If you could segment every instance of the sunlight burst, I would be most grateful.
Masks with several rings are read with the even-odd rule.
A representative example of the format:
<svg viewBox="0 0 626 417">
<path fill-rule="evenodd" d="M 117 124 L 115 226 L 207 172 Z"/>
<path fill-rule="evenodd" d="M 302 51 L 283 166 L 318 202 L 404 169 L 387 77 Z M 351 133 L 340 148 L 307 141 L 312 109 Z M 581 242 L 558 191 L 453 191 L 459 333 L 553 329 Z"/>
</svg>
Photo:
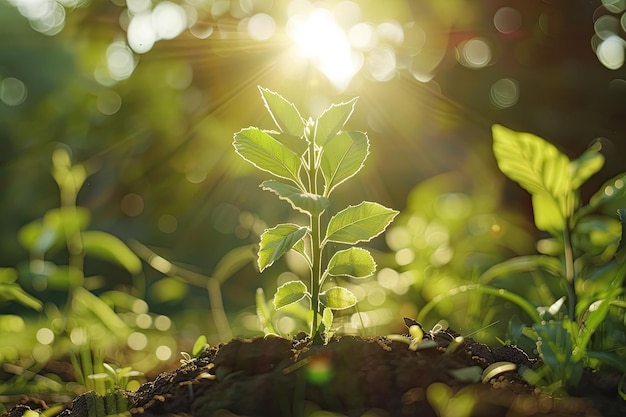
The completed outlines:
<svg viewBox="0 0 626 417">
<path fill-rule="evenodd" d="M 338 25 L 330 11 L 322 8 L 317 8 L 307 14 L 299 14 L 290 18 L 287 24 L 287 33 L 294 42 L 300 55 L 311 60 L 314 64 L 329 80 L 338 90 L 344 90 L 349 84 L 355 73 L 361 68 L 363 59 L 361 55 L 352 49 L 345 32 L 342 27 Z"/>
</svg>

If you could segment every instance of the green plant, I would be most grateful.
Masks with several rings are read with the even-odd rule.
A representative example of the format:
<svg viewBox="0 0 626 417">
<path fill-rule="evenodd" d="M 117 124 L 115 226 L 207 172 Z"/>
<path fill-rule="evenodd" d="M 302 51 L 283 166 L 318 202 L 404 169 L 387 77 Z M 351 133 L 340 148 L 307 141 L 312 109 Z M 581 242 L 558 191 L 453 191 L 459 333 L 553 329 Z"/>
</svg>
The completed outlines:
<svg viewBox="0 0 626 417">
<path fill-rule="evenodd" d="M 571 160 L 550 143 L 532 134 L 516 132 L 496 124 L 493 128 L 493 149 L 500 170 L 531 194 L 535 226 L 551 237 L 538 241 L 539 254 L 515 257 L 495 265 L 480 275 L 478 283 L 466 286 L 462 291 L 475 291 L 505 299 L 521 308 L 531 319 L 532 325 L 513 319 L 509 324 L 509 341 L 537 351 L 543 364 L 537 370 L 523 369 L 519 372 L 530 382 L 552 392 L 558 392 L 580 381 L 584 365 L 596 369 L 609 366 L 626 374 L 624 358 L 626 351 L 623 316 L 625 307 L 623 284 L 626 274 L 626 254 L 624 226 L 626 209 L 617 209 L 617 215 L 605 214 L 603 210 L 623 206 L 626 195 L 626 174 L 621 174 L 605 183 L 590 199 L 586 205 L 581 204 L 580 187 L 604 165 L 604 158 L 598 145 L 591 146 L 579 159 Z M 529 277 L 537 284 L 533 296 L 523 296 L 502 288 L 510 278 L 522 278 Z M 430 304 L 422 311 L 422 315 L 433 308 Z M 530 299 L 541 300 L 535 304 Z"/>
<path fill-rule="evenodd" d="M 332 105 L 315 119 L 304 120 L 295 105 L 275 92 L 259 87 L 265 105 L 279 131 L 271 131 L 252 126 L 235 133 L 233 143 L 237 153 L 246 161 L 278 178 L 263 182 L 261 186 L 289 203 L 293 209 L 308 216 L 308 224 L 304 226 L 292 223 L 281 224 L 267 230 L 261 235 L 258 262 L 259 269 L 263 271 L 290 250 L 294 250 L 306 260 L 310 270 L 310 288 L 300 281 L 291 281 L 279 286 L 272 301 L 277 310 L 306 298 L 310 300 L 311 320 L 311 335 L 318 344 L 322 341 L 321 332 L 329 330 L 333 317 L 332 310 L 349 308 L 356 304 L 357 299 L 348 289 L 339 286 L 325 287 L 329 277 L 365 278 L 373 274 L 376 268 L 373 257 L 366 249 L 356 247 L 325 253 L 331 242 L 348 245 L 369 241 L 383 232 L 398 212 L 373 202 L 363 202 L 339 211 L 325 223 L 322 215 L 331 205 L 330 194 L 340 185 L 360 171 L 369 153 L 369 141 L 366 133 L 343 130 L 354 109 L 356 98 L 346 102 Z"/>
<path fill-rule="evenodd" d="M 52 175 L 59 189 L 60 206 L 46 211 L 43 215 L 20 228 L 18 239 L 31 258 L 25 268 L 0 268 L 0 301 L 12 299 L 34 309 L 41 311 L 42 315 L 0 315 L 0 358 L 13 375 L 0 384 L 0 393 L 7 395 L 26 392 L 35 393 L 78 393 L 91 389 L 103 388 L 101 381 L 90 379 L 89 375 L 102 371 L 104 357 L 114 357 L 117 362 L 126 362 L 131 335 L 140 336 L 140 332 L 148 334 L 151 322 L 146 302 L 139 298 L 142 292 L 142 265 L 138 257 L 118 238 L 103 231 L 89 229 L 91 211 L 77 204 L 78 195 L 91 170 L 86 164 L 76 164 L 71 161 L 69 150 L 59 146 L 52 155 Z M 125 268 L 132 280 L 128 286 L 102 291 L 105 281 L 100 276 L 86 276 L 84 265 L 87 258 L 96 258 Z M 53 375 L 40 375 L 45 363 L 52 359 L 64 357 L 69 353 L 78 384 L 65 381 Z M 40 294 L 43 303 L 22 290 L 22 286 Z M 142 362 L 143 369 L 153 366 L 159 359 L 153 354 L 152 364 Z"/>
<path fill-rule="evenodd" d="M 527 133 L 516 132 L 495 124 L 493 128 L 494 150 L 499 169 L 531 194 L 535 224 L 538 229 L 548 233 L 551 237 L 540 245 L 545 254 L 515 258 L 494 267 L 496 272 L 510 274 L 528 268 L 548 270 L 559 278 L 560 292 L 549 306 L 537 309 L 541 320 L 533 323 L 531 328 L 513 329 L 517 340 L 525 330 L 535 342 L 544 366 L 532 377 L 553 390 L 579 382 L 584 365 L 597 367 L 601 364 L 612 366 L 626 373 L 623 357 L 626 342 L 623 337 L 623 311 L 626 306 L 623 296 L 623 283 L 626 276 L 626 254 L 624 232 L 625 209 L 619 209 L 616 215 L 609 216 L 600 214 L 601 208 L 612 203 L 624 204 L 626 193 L 626 174 L 621 174 L 604 184 L 585 206 L 581 204 L 580 187 L 604 165 L 604 159 L 599 144 L 593 145 L 580 157 L 572 161 L 554 146 L 541 138 Z M 622 337 L 612 340 L 597 340 L 595 345 L 603 350 L 595 350 L 593 337 L 598 329 L 620 330 Z M 482 282 L 488 281 L 495 274 L 493 269 L 482 278 Z M 616 320 L 611 321 L 611 309 L 616 315 Z"/>
<path fill-rule="evenodd" d="M 626 247 L 625 218 L 626 180 L 626 172 L 607 181 L 583 206 L 580 196 L 580 187 L 604 165 L 604 158 L 598 145 L 592 146 L 580 157 L 572 161 L 551 144 L 532 134 L 516 132 L 496 124 L 493 128 L 494 152 L 500 170 L 531 194 L 535 226 L 550 236 L 537 243 L 539 254 L 514 257 L 494 265 L 479 276 L 476 283 L 454 289 L 434 299 L 421 310 L 417 319 L 421 321 L 441 301 L 461 293 L 472 292 L 503 299 L 519 307 L 531 320 L 530 324 L 515 318 L 509 322 L 509 342 L 537 352 L 543 364 L 537 369 L 520 369 L 520 374 L 530 382 L 552 392 L 559 392 L 579 382 L 585 365 L 594 369 L 609 367 L 625 374 L 626 338 L 623 318 L 625 306 L 623 284 L 626 274 Z M 522 295 L 505 288 L 514 279 L 526 279 L 527 292 Z"/>
</svg>

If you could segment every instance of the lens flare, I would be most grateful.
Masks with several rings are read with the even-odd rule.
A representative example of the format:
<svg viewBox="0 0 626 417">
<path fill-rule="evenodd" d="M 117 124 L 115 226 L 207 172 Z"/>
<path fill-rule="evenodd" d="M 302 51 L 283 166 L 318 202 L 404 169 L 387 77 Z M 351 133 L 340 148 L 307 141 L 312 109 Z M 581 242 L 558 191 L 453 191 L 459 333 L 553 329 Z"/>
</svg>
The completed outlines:
<svg viewBox="0 0 626 417">
<path fill-rule="evenodd" d="M 363 60 L 361 54 L 353 51 L 343 28 L 338 25 L 330 11 L 322 8 L 317 8 L 306 14 L 297 14 L 291 17 L 287 24 L 287 33 L 295 44 L 300 55 L 311 60 L 314 64 L 329 80 L 338 90 L 344 90 L 349 84 L 353 76 L 360 68 Z"/>
</svg>

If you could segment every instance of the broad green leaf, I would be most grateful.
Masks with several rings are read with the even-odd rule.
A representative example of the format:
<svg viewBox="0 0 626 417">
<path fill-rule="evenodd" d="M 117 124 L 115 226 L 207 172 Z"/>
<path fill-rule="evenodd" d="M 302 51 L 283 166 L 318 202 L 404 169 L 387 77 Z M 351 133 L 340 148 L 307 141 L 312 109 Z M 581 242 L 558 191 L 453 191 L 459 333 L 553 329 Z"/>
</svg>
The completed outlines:
<svg viewBox="0 0 626 417">
<path fill-rule="evenodd" d="M 589 205 L 595 209 L 604 204 L 626 198 L 626 173 L 621 173 L 603 184 L 597 192 L 590 198 Z"/>
<path fill-rule="evenodd" d="M 290 281 L 278 287 L 273 300 L 273 303 L 276 310 L 279 310 L 291 304 L 298 302 L 308 294 L 306 286 L 300 281 Z"/>
<path fill-rule="evenodd" d="M 330 205 L 330 201 L 326 198 L 322 196 L 305 192 L 294 186 L 275 180 L 270 180 L 262 183 L 261 185 L 264 190 L 270 191 L 278 195 L 279 198 L 288 202 L 294 209 L 306 214 L 319 215 Z"/>
<path fill-rule="evenodd" d="M 124 268 L 132 274 L 140 273 L 142 268 L 140 259 L 131 251 L 125 243 L 115 236 L 105 232 L 97 231 L 87 231 L 82 233 L 83 247 L 85 254 L 116 263 Z"/>
<path fill-rule="evenodd" d="M 320 294 L 320 302 L 325 306 L 330 309 L 336 310 L 349 308 L 355 305 L 358 301 L 355 295 L 350 291 L 344 288 L 340 287 L 333 287 L 321 293 Z"/>
<path fill-rule="evenodd" d="M 532 134 L 517 132 L 500 125 L 494 125 L 492 129 L 493 137 L 493 150 L 500 170 L 511 179 L 519 184 L 531 194 L 546 193 L 554 197 L 563 196 L 571 192 L 572 188 L 569 163 L 569 159 L 553 145 L 541 138 Z"/>
<path fill-rule="evenodd" d="M 529 255 L 516 257 L 502 262 L 491 267 L 480 276 L 480 282 L 484 285 L 497 278 L 508 276 L 522 272 L 530 272 L 540 269 L 544 270 L 557 277 L 562 275 L 562 266 L 559 259 L 551 256 L 541 255 Z"/>
<path fill-rule="evenodd" d="M 314 141 L 316 145 L 322 147 L 344 127 L 354 110 L 355 104 L 358 98 L 356 97 L 346 103 L 333 104 L 322 113 L 317 119 L 315 124 Z"/>
<path fill-rule="evenodd" d="M 578 158 L 570 162 L 571 183 L 572 190 L 576 190 L 586 181 L 603 167 L 605 160 L 604 156 L 599 151 L 601 147 L 599 142 L 587 150 Z"/>
<path fill-rule="evenodd" d="M 377 236 L 384 231 L 398 213 L 398 211 L 387 208 L 377 203 L 369 202 L 363 202 L 356 206 L 350 206 L 338 213 L 330 219 L 324 241 L 351 244 L 355 244 L 359 242 L 366 242 Z"/>
<path fill-rule="evenodd" d="M 270 266 L 283 255 L 294 247 L 297 243 L 303 239 L 307 231 L 307 227 L 302 227 L 295 224 L 281 224 L 275 227 L 264 231 L 261 236 L 259 253 L 258 254 L 258 264 L 261 271 Z"/>
<path fill-rule="evenodd" d="M 581 377 L 583 368 L 583 362 L 576 357 L 573 357 L 575 328 L 576 324 L 568 320 L 558 322 L 536 323 L 532 326 L 538 336 L 537 347 L 544 365 L 548 369 L 549 375 L 548 382 L 558 381 L 562 384 L 569 384 L 576 385 Z"/>
<path fill-rule="evenodd" d="M 557 235 L 562 231 L 565 225 L 565 218 L 557 202 L 553 197 L 544 192 L 540 192 L 532 195 L 532 204 L 535 224 L 539 230 L 551 232 L 552 234 Z"/>
<path fill-rule="evenodd" d="M 259 89 L 266 107 L 277 126 L 282 132 L 299 137 L 303 136 L 304 132 L 305 123 L 295 105 L 284 98 L 280 95 L 266 88 L 259 86 Z"/>
<path fill-rule="evenodd" d="M 302 156 L 308 148 L 309 143 L 304 137 L 300 137 L 291 135 L 286 133 L 275 132 L 271 131 L 266 131 L 268 134 L 281 143 L 296 154 Z"/>
<path fill-rule="evenodd" d="M 328 274 L 332 276 L 346 276 L 354 278 L 363 278 L 371 276 L 376 271 L 376 264 L 369 251 L 361 248 L 350 248 L 348 249 L 339 251 L 335 253 L 329 261 L 328 270 Z"/>
<path fill-rule="evenodd" d="M 299 183 L 299 173 L 301 165 L 301 161 L 300 157 L 266 132 L 254 127 L 250 127 L 242 130 L 235 134 L 233 144 L 238 154 L 245 160 L 262 170 L 270 173 L 276 176 L 290 180 Z"/>
<path fill-rule="evenodd" d="M 335 187 L 354 175 L 361 170 L 369 153 L 369 141 L 366 134 L 362 132 L 342 132 L 331 140 L 324 146 L 320 166 L 325 182 L 325 195 L 329 195 Z"/>
</svg>

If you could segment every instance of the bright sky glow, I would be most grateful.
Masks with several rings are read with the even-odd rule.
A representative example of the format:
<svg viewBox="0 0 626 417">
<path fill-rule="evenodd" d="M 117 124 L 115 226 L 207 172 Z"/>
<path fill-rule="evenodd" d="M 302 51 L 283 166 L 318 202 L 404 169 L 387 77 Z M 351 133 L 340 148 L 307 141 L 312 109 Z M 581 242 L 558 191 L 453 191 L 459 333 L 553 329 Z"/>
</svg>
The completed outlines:
<svg viewBox="0 0 626 417">
<path fill-rule="evenodd" d="M 287 33 L 294 42 L 301 56 L 310 59 L 335 87 L 341 90 L 346 88 L 354 75 L 360 68 L 362 64 L 362 59 L 361 55 L 353 51 L 344 30 L 338 25 L 330 11 L 322 8 L 317 8 L 306 14 L 298 14 L 290 18 L 287 24 Z"/>
</svg>

